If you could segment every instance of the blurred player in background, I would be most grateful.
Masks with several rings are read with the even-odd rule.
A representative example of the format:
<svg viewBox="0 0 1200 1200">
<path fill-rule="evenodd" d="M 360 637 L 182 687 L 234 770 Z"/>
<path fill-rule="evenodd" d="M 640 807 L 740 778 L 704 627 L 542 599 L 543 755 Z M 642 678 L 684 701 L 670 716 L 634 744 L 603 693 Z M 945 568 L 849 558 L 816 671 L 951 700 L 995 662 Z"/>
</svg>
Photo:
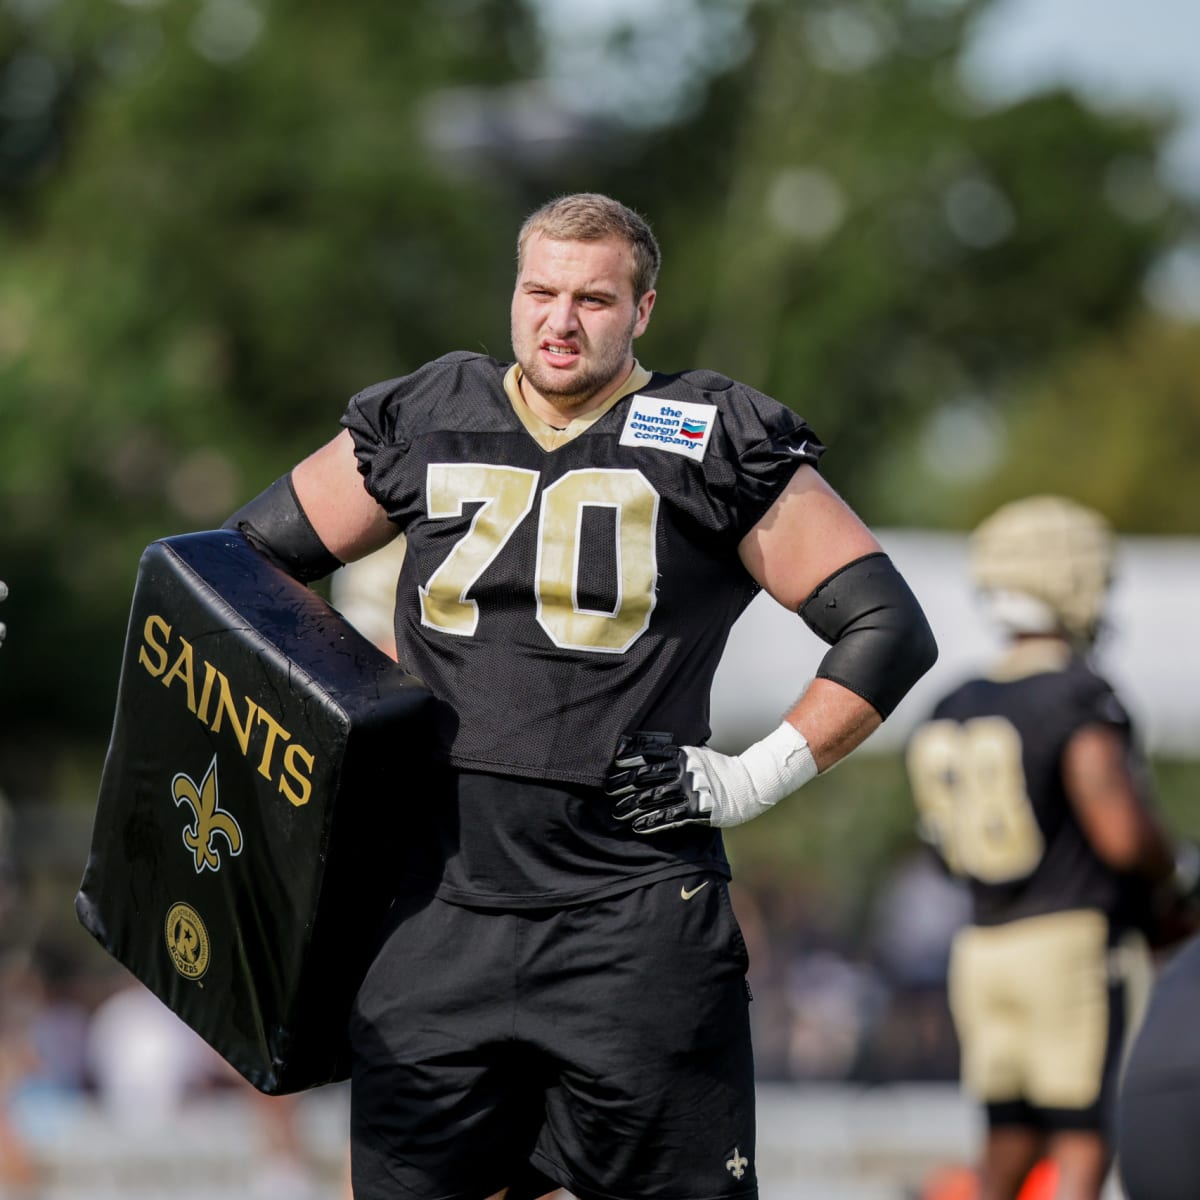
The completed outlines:
<svg viewBox="0 0 1200 1200">
<path fill-rule="evenodd" d="M 1154 903 L 1176 881 L 1185 892 L 1195 880 L 1177 877 L 1175 850 L 1153 810 L 1147 776 L 1123 703 L 1088 662 L 1109 591 L 1116 542 L 1100 515 L 1063 497 L 1037 496 L 1006 504 L 980 525 L 969 542 L 970 571 L 983 600 L 1010 640 L 1004 655 L 985 676 L 967 681 L 945 697 L 910 739 L 908 769 L 922 829 L 951 872 L 966 879 L 972 896 L 972 921 L 955 938 L 949 970 L 950 1004 L 960 1043 L 963 1085 L 985 1105 L 988 1131 L 981 1169 L 981 1200 L 1013 1200 L 1037 1160 L 1048 1154 L 1061 1200 L 1097 1200 L 1110 1167 L 1113 1111 L 1121 1055 L 1149 988 L 1151 962 L 1144 932 L 1152 922 Z"/>
<path fill-rule="evenodd" d="M 230 519 L 265 555 L 306 582 L 406 535 L 395 614 L 398 659 L 440 702 L 441 725 L 431 753 L 449 768 L 444 795 L 427 786 L 402 795 L 432 835 L 397 848 L 392 924 L 360 991 L 351 1024 L 353 1181 L 355 1200 L 528 1198 L 559 1183 L 584 1200 L 755 1198 L 754 1102 L 745 947 L 727 896 L 728 867 L 718 830 L 755 818 L 862 742 L 930 665 L 937 650 L 919 605 L 870 532 L 815 471 L 822 446 L 801 417 L 756 391 L 707 370 L 658 375 L 637 364 L 631 347 L 651 319 L 660 250 L 640 216 L 605 196 L 562 196 L 534 213 L 520 231 L 511 323 L 515 363 L 455 352 L 353 397 L 338 435 Z M 709 690 L 730 626 L 760 588 L 800 615 L 830 646 L 816 678 L 775 730 L 737 757 L 707 748 Z M 395 762 L 397 786 L 423 766 Z"/>
</svg>

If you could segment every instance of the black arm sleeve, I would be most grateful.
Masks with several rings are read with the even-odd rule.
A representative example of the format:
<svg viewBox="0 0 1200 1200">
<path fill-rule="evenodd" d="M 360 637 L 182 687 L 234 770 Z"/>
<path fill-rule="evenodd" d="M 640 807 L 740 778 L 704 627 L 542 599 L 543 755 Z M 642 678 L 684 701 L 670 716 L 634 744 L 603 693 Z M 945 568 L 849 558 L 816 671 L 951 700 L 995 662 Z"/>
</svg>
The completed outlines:
<svg viewBox="0 0 1200 1200">
<path fill-rule="evenodd" d="M 326 577 L 343 564 L 325 547 L 299 503 L 289 474 L 278 479 L 265 490 L 229 517 L 221 528 L 240 531 L 256 550 L 285 572 L 301 582 L 306 583 Z"/>
<path fill-rule="evenodd" d="M 915 682 L 936 662 L 937 648 L 933 633 L 916 598 L 887 555 L 879 551 L 845 565 L 818 586 L 799 608 L 799 615 L 816 634 L 832 646 L 818 667 L 817 676 L 835 681 L 865 699 L 886 719 Z"/>
</svg>

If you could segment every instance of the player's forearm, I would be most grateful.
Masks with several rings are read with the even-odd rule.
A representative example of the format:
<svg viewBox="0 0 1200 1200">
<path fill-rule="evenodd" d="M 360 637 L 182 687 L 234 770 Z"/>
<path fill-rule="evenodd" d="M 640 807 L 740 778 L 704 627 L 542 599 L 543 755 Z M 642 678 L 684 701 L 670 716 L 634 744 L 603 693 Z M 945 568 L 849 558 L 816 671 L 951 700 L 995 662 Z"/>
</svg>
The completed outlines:
<svg viewBox="0 0 1200 1200">
<path fill-rule="evenodd" d="M 1170 842 L 1157 823 L 1145 813 L 1137 811 L 1136 802 L 1127 801 L 1128 806 L 1120 814 L 1110 817 L 1102 832 L 1093 828 L 1088 835 L 1091 845 L 1101 859 L 1115 870 L 1125 873 L 1142 875 L 1153 882 L 1163 881 L 1172 874 L 1175 864 L 1174 853 Z"/>
<path fill-rule="evenodd" d="M 1130 839 L 1131 852 L 1126 869 L 1136 872 L 1156 883 L 1167 882 L 1175 872 L 1177 865 L 1176 847 L 1154 813 L 1147 808 L 1144 803 L 1140 802 L 1131 819 L 1133 827 Z"/>
<path fill-rule="evenodd" d="M 1094 723 L 1074 733 L 1064 750 L 1062 770 L 1064 787 L 1086 839 L 1100 859 L 1117 871 L 1140 874 L 1156 882 L 1168 878 L 1176 866 L 1174 848 L 1146 795 L 1142 780 L 1131 766 L 1125 735 L 1114 727 Z"/>
<path fill-rule="evenodd" d="M 819 771 L 823 771 L 833 766 L 858 746 L 881 725 L 883 717 L 871 704 L 850 690 L 829 680 L 819 678 L 813 680 L 801 698 L 784 718 L 804 736 Z"/>
<path fill-rule="evenodd" d="M 650 833 L 692 822 L 728 827 L 756 818 L 849 753 L 877 727 L 936 658 L 936 645 L 927 621 L 911 591 L 884 554 L 874 552 L 843 566 L 815 589 L 800 607 L 800 615 L 830 646 L 812 683 L 781 724 L 738 756 L 725 755 L 704 746 L 675 746 L 668 734 L 641 730 L 622 739 L 606 782 L 618 819 L 629 820 L 635 832 Z"/>
<path fill-rule="evenodd" d="M 783 721 L 773 730 L 738 756 L 725 755 L 706 747 L 676 747 L 667 733 L 641 732 L 622 738 L 605 788 L 616 801 L 614 812 L 619 820 L 628 820 L 636 833 L 652 833 L 694 822 L 727 828 L 758 817 L 854 749 L 881 723 L 882 717 L 872 705 L 839 684 L 817 678 Z"/>
</svg>

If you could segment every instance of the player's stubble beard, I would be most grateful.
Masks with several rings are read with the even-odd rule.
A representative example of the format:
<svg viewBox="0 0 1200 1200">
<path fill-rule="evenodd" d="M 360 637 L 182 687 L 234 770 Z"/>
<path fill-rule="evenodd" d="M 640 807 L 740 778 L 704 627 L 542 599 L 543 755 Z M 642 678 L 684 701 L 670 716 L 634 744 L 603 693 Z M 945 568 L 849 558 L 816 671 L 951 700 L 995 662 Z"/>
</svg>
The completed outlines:
<svg viewBox="0 0 1200 1200">
<path fill-rule="evenodd" d="M 515 326 L 511 331 L 514 353 L 525 377 L 541 396 L 565 415 L 570 415 L 583 404 L 612 386 L 624 372 L 627 357 L 631 351 L 637 316 L 636 310 L 623 336 L 604 343 L 581 342 L 581 348 L 600 352 L 599 357 L 582 371 L 567 378 L 564 374 L 544 367 L 537 357 L 542 338 L 528 339 L 520 336 Z"/>
</svg>

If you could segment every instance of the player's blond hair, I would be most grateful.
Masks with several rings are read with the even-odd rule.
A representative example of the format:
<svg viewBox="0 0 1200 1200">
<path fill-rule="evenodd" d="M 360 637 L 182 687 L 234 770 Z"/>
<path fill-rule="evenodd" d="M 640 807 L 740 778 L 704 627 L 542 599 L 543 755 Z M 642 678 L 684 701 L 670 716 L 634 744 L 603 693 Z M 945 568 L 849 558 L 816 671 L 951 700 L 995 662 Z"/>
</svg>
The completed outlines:
<svg viewBox="0 0 1200 1200">
<path fill-rule="evenodd" d="M 517 261 L 519 274 L 529 238 L 536 232 L 552 239 L 566 241 L 594 241 L 616 236 L 627 242 L 632 252 L 633 264 L 632 282 L 635 302 L 654 288 L 661 261 L 661 252 L 650 226 L 640 215 L 614 199 L 598 193 L 576 193 L 562 196 L 548 202 L 531 214 L 521 227 L 517 241 Z"/>
</svg>

